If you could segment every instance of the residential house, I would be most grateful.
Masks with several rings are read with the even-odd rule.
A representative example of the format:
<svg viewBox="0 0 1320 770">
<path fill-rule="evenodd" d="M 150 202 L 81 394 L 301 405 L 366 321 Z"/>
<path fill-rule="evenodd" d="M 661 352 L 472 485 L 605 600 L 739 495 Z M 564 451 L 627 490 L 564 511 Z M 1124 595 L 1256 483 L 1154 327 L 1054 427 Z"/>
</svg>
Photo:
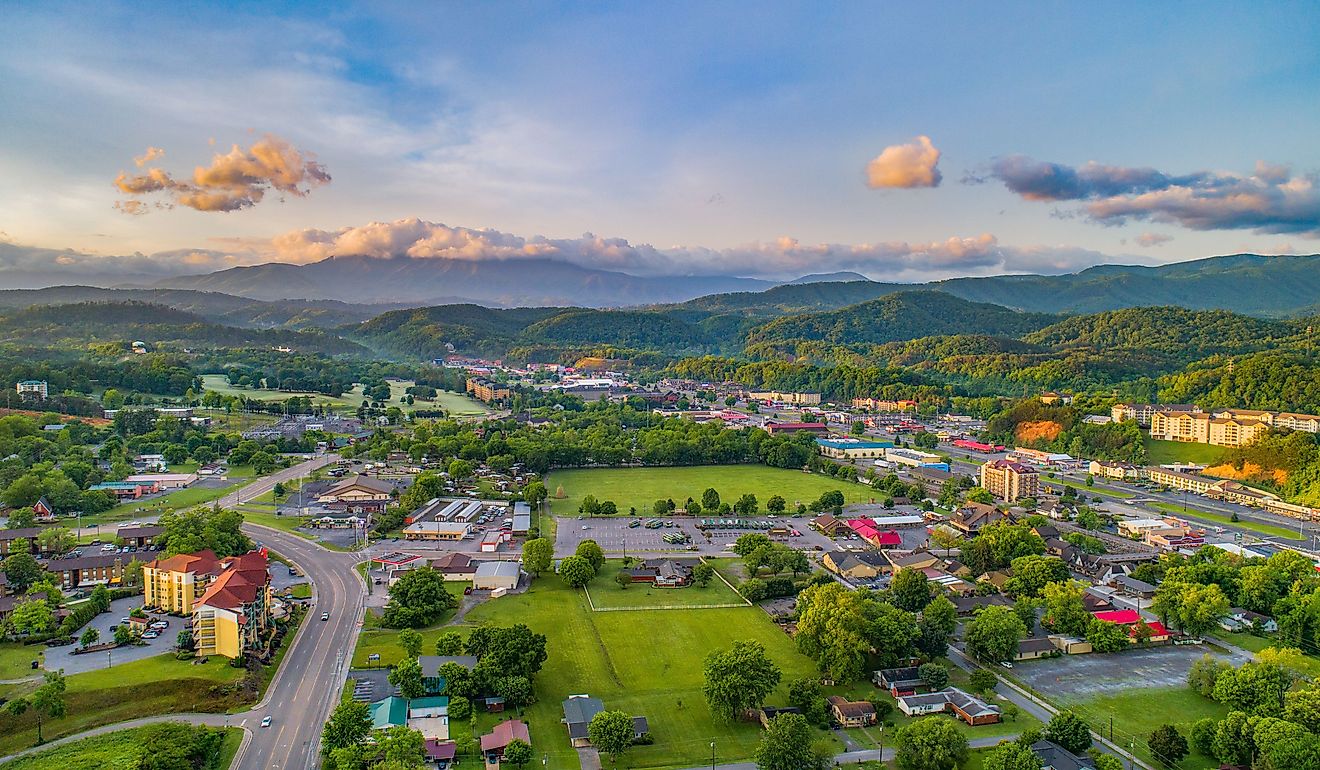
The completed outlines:
<svg viewBox="0 0 1320 770">
<path fill-rule="evenodd" d="M 407 726 L 408 716 L 408 701 L 401 697 L 391 695 L 373 703 L 369 707 L 373 730 L 387 730 L 394 727 Z"/>
<path fill-rule="evenodd" d="M 232 659 L 260 650 L 266 632 L 272 627 L 274 608 L 267 557 L 264 551 L 254 551 L 243 555 L 228 558 L 222 562 L 222 571 L 210 582 L 205 591 L 195 603 L 192 612 L 192 632 L 198 656 L 217 655 Z"/>
<path fill-rule="evenodd" d="M 457 747 L 455 742 L 433 738 L 425 739 L 425 753 L 428 762 L 438 770 L 447 770 L 454 761 Z"/>
<path fill-rule="evenodd" d="M 421 733 L 424 739 L 446 740 L 449 738 L 448 697 L 441 695 L 430 695 L 409 700 L 406 723 L 409 728 Z"/>
<path fill-rule="evenodd" d="M 427 565 L 440 573 L 445 581 L 471 581 L 477 570 L 479 563 L 473 560 L 470 555 L 459 552 L 447 552 L 443 556 L 429 560 Z"/>
<path fill-rule="evenodd" d="M 1053 741 L 1043 739 L 1031 744 L 1031 750 L 1039 759 L 1041 763 L 1041 770 L 1094 770 L 1095 764 L 1089 756 L 1074 754 Z"/>
<path fill-rule="evenodd" d="M 968 617 L 973 615 L 982 608 L 990 606 L 998 606 L 1011 607 L 1013 603 L 999 593 L 980 596 L 959 596 L 949 597 L 955 606 L 959 617 Z"/>
<path fill-rule="evenodd" d="M 1152 599 L 1156 590 L 1155 586 L 1127 575 L 1117 575 L 1109 584 L 1127 595 L 1146 600 Z"/>
<path fill-rule="evenodd" d="M 964 537 L 974 537 L 985 526 L 1007 520 L 1011 520 L 1009 515 L 992 505 L 976 502 L 968 502 L 956 511 L 954 517 L 946 523 Z"/>
<path fill-rule="evenodd" d="M 486 561 L 479 564 L 473 576 L 473 590 L 512 590 L 517 588 L 522 573 L 519 563 L 515 561 Z"/>
<path fill-rule="evenodd" d="M 822 565 L 839 576 L 855 581 L 867 581 L 872 580 L 889 571 L 889 561 L 880 552 L 864 551 L 841 551 L 826 552 L 821 559 Z"/>
<path fill-rule="evenodd" d="M 574 695 L 563 701 L 562 706 L 564 715 L 561 721 L 566 725 L 571 745 L 577 748 L 591 746 L 588 732 L 589 724 L 594 716 L 604 710 L 604 705 L 599 699 L 584 695 Z M 649 731 L 649 724 L 645 716 L 632 716 L 634 739 L 639 738 Z"/>
<path fill-rule="evenodd" d="M 480 741 L 481 751 L 488 764 L 497 765 L 502 757 L 505 748 L 514 740 L 520 740 L 530 745 L 531 741 L 527 725 L 522 720 L 511 719 L 496 724 L 490 733 L 482 735 Z"/>
<path fill-rule="evenodd" d="M 852 531 L 846 521 L 840 520 L 829 514 L 823 514 L 816 517 L 811 520 L 811 525 L 821 533 L 831 538 L 849 534 Z"/>
<path fill-rule="evenodd" d="M 783 714 L 801 714 L 801 710 L 796 707 L 786 707 L 764 706 L 759 710 L 757 716 L 759 721 L 763 728 L 768 728 L 771 722 L 776 717 Z"/>
<path fill-rule="evenodd" d="M 1011 503 L 1024 498 L 1036 498 L 1040 491 L 1039 473 L 1036 469 L 1024 464 L 1006 459 L 995 459 L 987 462 L 980 467 L 980 485 L 997 498 Z"/>
<path fill-rule="evenodd" d="M 1148 641 L 1154 643 L 1165 642 L 1170 639 L 1170 633 L 1159 621 L 1145 621 L 1136 610 L 1126 609 L 1092 613 L 1094 618 L 1102 621 L 1114 623 L 1128 628 L 1131 643 L 1137 643 L 1138 628 L 1143 622 L 1151 632 Z"/>
<path fill-rule="evenodd" d="M 53 523 L 57 518 L 55 511 L 53 507 L 43 494 L 32 506 L 35 521 L 41 523 Z"/>
<path fill-rule="evenodd" d="M 844 728 L 863 727 L 877 723 L 877 713 L 874 706 L 870 703 L 865 701 L 851 701 L 839 695 L 831 695 L 826 698 L 832 717 Z"/>
<path fill-rule="evenodd" d="M 682 587 L 691 585 L 694 563 L 689 561 L 670 559 L 652 559 L 627 569 L 627 573 L 632 582 L 639 582 L 650 583 L 658 587 Z"/>
<path fill-rule="evenodd" d="M 987 703 L 959 689 L 951 687 L 938 692 L 899 697 L 897 701 L 899 709 L 906 715 L 913 716 L 944 712 L 951 713 L 968 724 L 974 726 L 998 723 L 1001 719 L 999 707 Z"/>
<path fill-rule="evenodd" d="M 1056 651 L 1056 644 L 1047 638 L 1027 638 L 1019 641 L 1014 657 L 1015 661 L 1029 660 L 1052 656 Z"/>
<path fill-rule="evenodd" d="M 938 567 L 941 563 L 940 558 L 928 551 L 921 550 L 904 553 L 889 550 L 881 552 L 889 560 L 892 572 L 901 569 L 916 569 L 921 570 Z"/>
<path fill-rule="evenodd" d="M 876 686 L 889 692 L 891 696 L 896 698 L 917 693 L 919 689 L 925 689 L 925 685 L 919 675 L 919 668 L 914 666 L 886 669 L 873 672 L 872 680 Z"/>
<path fill-rule="evenodd" d="M 1219 621 L 1220 627 L 1229 632 L 1258 630 L 1268 633 L 1274 633 L 1278 631 L 1278 624 L 1272 617 L 1238 607 L 1230 608 L 1228 615 Z"/>
<path fill-rule="evenodd" d="M 474 669 L 477 664 L 478 660 L 475 656 L 454 656 L 422 655 L 417 658 L 422 672 L 423 684 L 427 694 L 439 694 L 444 692 L 446 683 L 444 679 L 440 674 L 440 668 L 449 663 L 454 663 L 461 666 L 470 671 Z"/>
</svg>

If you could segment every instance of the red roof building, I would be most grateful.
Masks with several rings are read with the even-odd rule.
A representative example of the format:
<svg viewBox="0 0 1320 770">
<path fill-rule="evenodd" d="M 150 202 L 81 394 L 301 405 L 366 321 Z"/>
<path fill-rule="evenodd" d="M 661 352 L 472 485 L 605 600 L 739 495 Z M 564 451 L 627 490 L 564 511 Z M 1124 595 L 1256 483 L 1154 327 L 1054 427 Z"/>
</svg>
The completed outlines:
<svg viewBox="0 0 1320 770">
<path fill-rule="evenodd" d="M 504 750 L 513 740 L 518 739 L 530 744 L 530 737 L 527 725 L 521 720 L 512 719 L 496 724 L 491 733 L 481 736 L 481 750 L 488 758 L 492 755 L 502 755 Z"/>
</svg>

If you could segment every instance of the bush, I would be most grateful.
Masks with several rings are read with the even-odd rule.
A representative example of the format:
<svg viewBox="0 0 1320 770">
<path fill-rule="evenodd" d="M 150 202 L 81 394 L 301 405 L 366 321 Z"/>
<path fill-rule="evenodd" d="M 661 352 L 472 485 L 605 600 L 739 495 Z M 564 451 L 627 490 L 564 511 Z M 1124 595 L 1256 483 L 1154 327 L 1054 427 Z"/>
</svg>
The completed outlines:
<svg viewBox="0 0 1320 770">
<path fill-rule="evenodd" d="M 651 745 L 655 742 L 653 736 L 648 732 L 644 732 L 634 738 L 633 745 Z"/>
</svg>

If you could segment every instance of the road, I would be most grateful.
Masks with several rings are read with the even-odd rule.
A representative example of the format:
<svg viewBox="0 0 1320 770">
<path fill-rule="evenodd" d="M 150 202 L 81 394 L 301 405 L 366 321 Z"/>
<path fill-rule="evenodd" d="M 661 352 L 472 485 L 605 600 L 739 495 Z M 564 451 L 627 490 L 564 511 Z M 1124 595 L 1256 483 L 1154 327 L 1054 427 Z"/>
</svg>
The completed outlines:
<svg viewBox="0 0 1320 770">
<path fill-rule="evenodd" d="M 250 537 L 294 563 L 315 586 L 315 606 L 301 625 L 262 701 L 246 711 L 232 715 L 208 714 L 169 714 L 110 725 L 42 745 L 41 750 L 89 736 L 161 721 L 186 721 L 198 724 L 242 727 L 248 732 L 232 770 L 274 770 L 309 769 L 318 766 L 320 731 L 340 697 L 362 616 L 366 587 L 354 568 L 358 560 L 356 555 L 330 551 L 293 534 L 247 523 L 243 528 Z M 323 455 L 257 480 L 218 501 L 225 508 L 269 491 L 277 482 L 293 479 L 338 460 L 337 455 Z M 258 727 L 265 715 L 273 717 L 271 728 Z M 31 750 L 0 759 L 0 764 L 26 754 Z M 318 620 L 322 611 L 330 614 L 328 623 Z"/>
<path fill-rule="evenodd" d="M 881 751 L 877 749 L 863 749 L 843 752 L 835 755 L 834 759 L 836 767 L 865 762 L 874 762 L 881 761 Z M 993 747 L 1004 741 L 1011 741 L 1019 736 L 1015 733 L 986 737 L 974 737 L 968 740 L 968 747 L 973 748 L 986 748 Z M 759 770 L 754 762 L 735 763 L 715 764 L 692 768 L 687 770 Z M 883 749 L 883 761 L 892 762 L 897 754 L 895 748 L 887 746 Z"/>
</svg>

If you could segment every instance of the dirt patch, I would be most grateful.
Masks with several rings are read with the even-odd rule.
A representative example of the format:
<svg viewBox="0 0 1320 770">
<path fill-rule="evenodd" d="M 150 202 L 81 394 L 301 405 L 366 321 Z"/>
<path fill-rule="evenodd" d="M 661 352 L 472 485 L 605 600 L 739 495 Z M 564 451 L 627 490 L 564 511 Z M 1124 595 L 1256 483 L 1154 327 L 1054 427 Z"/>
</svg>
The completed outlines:
<svg viewBox="0 0 1320 770">
<path fill-rule="evenodd" d="M 76 416 L 60 414 L 58 418 L 60 423 L 67 423 L 76 420 L 95 427 L 105 427 L 111 425 L 112 421 L 104 418 Z M 0 416 L 17 415 L 33 418 L 49 419 L 53 413 L 18 409 L 0 408 Z"/>
<path fill-rule="evenodd" d="M 1267 469 L 1258 464 L 1250 462 L 1244 462 L 1241 468 L 1225 463 L 1209 467 L 1204 471 L 1205 475 L 1242 481 L 1269 481 L 1281 485 L 1287 482 L 1289 475 L 1287 470 L 1281 468 Z"/>
<path fill-rule="evenodd" d="M 1052 441 L 1058 438 L 1063 429 L 1062 424 L 1052 421 L 1030 421 L 1017 424 L 1015 432 L 1015 437 L 1019 443 L 1028 444 L 1038 441 Z"/>
</svg>

